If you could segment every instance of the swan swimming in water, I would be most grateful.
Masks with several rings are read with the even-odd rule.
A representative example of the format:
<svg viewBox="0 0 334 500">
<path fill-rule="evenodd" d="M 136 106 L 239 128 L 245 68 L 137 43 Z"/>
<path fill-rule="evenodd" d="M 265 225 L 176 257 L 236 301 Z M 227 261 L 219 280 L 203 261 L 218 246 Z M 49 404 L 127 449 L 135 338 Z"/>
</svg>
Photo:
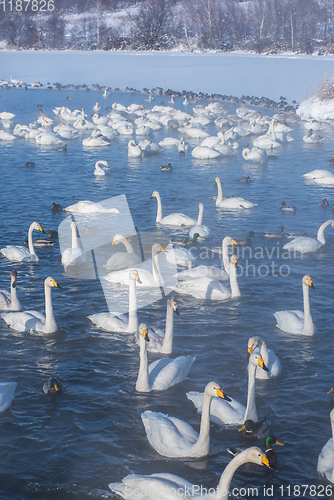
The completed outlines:
<svg viewBox="0 0 334 500">
<path fill-rule="evenodd" d="M 249 462 L 264 466 L 269 467 L 269 462 L 264 452 L 259 447 L 250 447 L 235 456 L 227 466 L 222 474 L 214 496 L 213 496 L 211 488 L 207 493 L 205 488 L 203 489 L 174 474 L 166 473 L 157 473 L 150 475 L 144 475 L 130 474 L 124 478 L 121 483 L 110 483 L 108 486 L 111 491 L 117 494 L 125 500 L 134 500 L 133 493 L 135 490 L 138 494 L 137 498 L 143 500 L 165 500 L 169 499 L 186 500 L 196 499 L 213 500 L 228 500 L 229 496 L 228 490 L 234 474 L 238 467 Z M 177 497 L 174 495 L 177 491 Z"/>
<path fill-rule="evenodd" d="M 136 282 L 141 283 L 137 270 L 131 270 L 128 272 L 129 278 L 129 309 L 128 320 L 122 315 L 117 315 L 113 313 L 99 313 L 88 316 L 88 319 L 98 327 L 106 331 L 121 333 L 135 333 L 138 329 L 137 307 L 136 294 Z"/>
<path fill-rule="evenodd" d="M 334 484 L 334 443 L 333 445 L 334 439 L 334 408 L 330 414 L 331 425 L 332 431 L 332 436 L 323 447 L 318 457 L 317 470 L 321 475 L 326 477 L 327 480 Z"/>
<path fill-rule="evenodd" d="M 328 220 L 321 225 L 318 230 L 317 237 L 316 239 L 308 236 L 299 236 L 284 245 L 282 249 L 292 251 L 297 251 L 301 253 L 316 252 L 324 246 L 326 242 L 324 234 L 325 229 L 329 226 L 334 227 L 334 220 Z"/>
<path fill-rule="evenodd" d="M 113 213 L 118 214 L 119 212 L 120 211 L 115 208 L 107 208 L 102 206 L 101 204 L 92 202 L 87 200 L 84 200 L 69 206 L 64 209 L 65 211 L 73 213 L 89 214 L 108 213 Z"/>
<path fill-rule="evenodd" d="M 251 355 L 255 350 L 260 353 L 263 359 L 265 365 L 268 369 L 268 371 L 263 370 L 258 367 L 256 369 L 256 378 L 261 379 L 270 379 L 268 378 L 279 376 L 281 372 L 281 365 L 279 360 L 275 353 L 270 349 L 268 350 L 265 342 L 259 337 L 255 336 L 256 337 L 251 337 L 248 341 L 248 354 Z"/>
<path fill-rule="evenodd" d="M 38 262 L 39 259 L 35 251 L 32 239 L 32 234 L 33 230 L 38 230 L 44 233 L 46 232 L 42 228 L 37 222 L 33 222 L 30 226 L 28 232 L 28 249 L 23 246 L 18 246 L 8 245 L 0 250 L 1 254 L 8 259 L 12 261 L 16 261 L 21 262 L 19 261 L 30 262 Z"/>
<path fill-rule="evenodd" d="M 145 411 L 141 415 L 148 441 L 151 445 L 160 455 L 173 458 L 180 457 L 199 458 L 208 456 L 210 453 L 210 406 L 213 397 L 217 397 L 232 401 L 228 397 L 216 382 L 210 382 L 205 388 L 204 393 L 203 406 L 201 418 L 200 430 L 199 434 L 187 423 L 174 417 L 170 417 L 166 414 L 149 411 Z"/>
<path fill-rule="evenodd" d="M 215 181 L 217 185 L 218 191 L 218 195 L 216 201 L 216 205 L 218 208 L 233 209 L 246 209 L 254 207 L 257 204 L 254 204 L 240 197 L 235 197 L 227 198 L 223 199 L 223 195 L 221 182 L 219 177 L 215 177 Z"/>
<path fill-rule="evenodd" d="M 62 254 L 61 262 L 65 268 L 71 264 L 81 262 L 85 259 L 84 254 L 78 243 L 77 228 L 76 222 L 72 221 L 70 225 L 72 234 L 72 244 L 71 248 L 66 248 Z"/>
<path fill-rule="evenodd" d="M 123 235 L 117 234 L 113 237 L 112 246 L 121 243 L 125 246 L 127 252 L 117 252 L 112 255 L 104 266 L 109 271 L 114 270 L 112 271 L 120 270 L 134 266 L 142 262 L 142 260 L 140 256 L 134 252 L 134 250 L 130 242 Z"/>
<path fill-rule="evenodd" d="M 186 379 L 188 374 L 195 359 L 195 357 L 189 356 L 181 356 L 174 359 L 167 358 L 159 359 L 148 365 L 146 344 L 149 340 L 148 331 L 146 325 L 142 323 L 139 326 L 138 332 L 140 347 L 140 358 L 139 371 L 135 389 L 139 392 L 149 392 L 153 390 L 165 390 L 174 385 Z"/>
<path fill-rule="evenodd" d="M 154 191 L 151 196 L 151 199 L 155 197 L 157 200 L 157 210 L 156 223 L 163 225 L 186 226 L 193 226 L 196 224 L 196 220 L 181 213 L 174 213 L 164 217 L 162 217 L 162 204 L 160 195 L 158 191 Z"/>
<path fill-rule="evenodd" d="M 211 404 L 210 416 L 210 420 L 221 425 L 238 425 L 243 424 L 250 419 L 257 423 L 257 414 L 255 400 L 255 375 L 256 369 L 259 365 L 264 371 L 268 370 L 264 363 L 260 353 L 253 352 L 249 359 L 248 382 L 247 407 L 233 399 L 229 402 L 216 398 L 214 398 Z M 204 394 L 194 391 L 186 394 L 188 399 L 192 401 L 199 412 L 202 412 Z"/>
<path fill-rule="evenodd" d="M 100 167 L 100 165 L 104 165 L 106 168 L 110 168 L 108 162 L 104 161 L 105 160 L 100 160 L 95 163 L 95 167 L 94 174 L 96 176 L 106 176 L 109 172 L 104 169 L 105 168 Z"/>
<path fill-rule="evenodd" d="M 33 331 L 40 333 L 53 333 L 57 331 L 57 325 L 54 316 L 52 305 L 51 292 L 51 288 L 54 287 L 61 289 L 62 287 L 51 277 L 47 277 L 44 282 L 45 302 L 45 315 L 37 311 L 31 310 L 20 312 L 5 312 L 0 315 L 10 327 L 15 330 L 20 332 Z"/>
<path fill-rule="evenodd" d="M 14 398 L 14 394 L 17 384 L 16 382 L 4 382 L 0 383 L 0 413 L 1 413 L 8 409 L 10 406 Z"/>
<path fill-rule="evenodd" d="M 203 203 L 199 203 L 199 212 L 197 221 L 195 225 L 190 229 L 189 234 L 189 238 L 193 238 L 194 234 L 198 233 L 201 238 L 208 238 L 210 235 L 210 229 L 206 226 L 202 224 L 203 215 L 204 211 L 204 207 Z"/>
<path fill-rule="evenodd" d="M 0 311 L 19 311 L 21 308 L 19 301 L 17 297 L 17 271 L 13 269 L 10 273 L 11 279 L 11 290 L 9 294 L 6 290 L 0 290 Z"/>
<path fill-rule="evenodd" d="M 309 289 L 315 289 L 311 276 L 305 275 L 302 279 L 304 309 L 304 311 L 295 310 L 279 311 L 274 313 L 277 323 L 277 327 L 284 332 L 288 333 L 308 335 L 312 335 L 315 333 L 315 329 L 311 315 L 309 299 Z"/>
</svg>

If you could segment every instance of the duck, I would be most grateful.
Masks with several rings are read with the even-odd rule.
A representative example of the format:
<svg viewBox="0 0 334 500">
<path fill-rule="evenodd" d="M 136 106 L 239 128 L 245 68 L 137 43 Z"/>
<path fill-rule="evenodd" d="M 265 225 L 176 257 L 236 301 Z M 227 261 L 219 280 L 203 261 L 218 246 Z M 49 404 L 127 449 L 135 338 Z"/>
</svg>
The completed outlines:
<svg viewBox="0 0 334 500">
<path fill-rule="evenodd" d="M 156 223 L 162 225 L 186 226 L 193 226 L 196 224 L 196 220 L 181 213 L 174 213 L 164 217 L 162 217 L 162 204 L 160 195 L 158 191 L 154 191 L 151 196 L 151 199 L 156 198 L 157 200 L 157 208 Z"/>
<path fill-rule="evenodd" d="M 325 199 L 327 198 L 323 199 L 319 202 L 319 206 L 324 207 L 328 207 L 329 205 L 329 203 L 327 199 Z"/>
<path fill-rule="evenodd" d="M 259 163 L 263 164 L 267 162 L 268 160 L 267 154 L 265 150 L 261 148 L 257 147 L 252 147 L 250 150 L 249 145 L 243 147 L 242 151 L 242 155 L 245 160 L 250 160 L 254 163 Z"/>
<path fill-rule="evenodd" d="M 170 387 L 186 379 L 191 367 L 195 360 L 195 357 L 189 356 L 180 356 L 174 359 L 168 358 L 158 359 L 149 365 L 147 359 L 147 349 L 146 345 L 149 340 L 148 332 L 146 324 L 142 323 L 138 327 L 138 332 L 140 347 L 140 359 L 139 370 L 136 385 L 136 390 L 139 392 L 149 392 L 155 390 L 166 390 Z"/>
<path fill-rule="evenodd" d="M 265 454 L 268 460 L 270 468 L 275 468 L 273 467 L 277 461 L 277 457 L 276 453 L 273 449 L 272 446 L 275 444 L 282 446 L 284 446 L 284 444 L 278 441 L 275 436 L 271 435 L 265 438 Z M 235 447 L 231 447 L 226 450 L 233 456 L 235 456 L 243 451 L 243 449 Z"/>
<path fill-rule="evenodd" d="M 297 251 L 303 254 L 303 253 L 316 252 L 324 246 L 326 242 L 324 234 L 325 229 L 329 226 L 334 227 L 334 220 L 328 220 L 321 225 L 318 230 L 317 237 L 316 239 L 308 236 L 299 236 L 284 245 L 282 249 L 296 252 Z"/>
<path fill-rule="evenodd" d="M 308 236 L 308 232 L 303 230 L 303 231 L 299 232 L 301 233 L 296 233 L 290 232 L 284 235 L 288 238 L 286 239 L 292 239 L 297 238 L 301 236 Z"/>
<path fill-rule="evenodd" d="M 317 471 L 321 474 L 319 475 L 325 476 L 328 481 L 334 484 L 334 446 L 333 442 L 334 438 L 334 408 L 330 413 L 331 426 L 332 430 L 332 436 L 323 447 L 319 455 L 317 465 Z"/>
<path fill-rule="evenodd" d="M 173 339 L 173 335 L 174 313 L 180 315 L 178 308 L 177 302 L 174 296 L 171 296 L 167 301 L 166 319 L 165 326 L 165 330 L 158 329 L 154 327 L 150 327 L 149 332 L 149 338 L 150 340 L 147 344 L 147 351 L 152 352 L 168 354 L 172 354 Z M 139 339 L 138 334 L 136 340 L 139 345 Z"/>
<path fill-rule="evenodd" d="M 51 209 L 52 213 L 56 214 L 57 213 L 61 213 L 63 211 L 63 207 L 61 206 L 62 205 L 54 202 L 53 202 L 51 206 Z"/>
<path fill-rule="evenodd" d="M 281 224 L 278 228 L 278 232 L 268 231 L 262 233 L 264 237 L 269 238 L 282 238 L 286 235 L 282 232 L 288 230 L 282 225 Z"/>
<path fill-rule="evenodd" d="M 227 425 L 238 426 L 251 419 L 254 423 L 258 422 L 255 400 L 255 377 L 256 369 L 259 365 L 264 371 L 268 370 L 264 363 L 262 356 L 259 353 L 255 352 L 249 357 L 248 384 L 247 405 L 246 407 L 234 399 L 231 398 L 231 402 L 224 401 L 218 398 L 214 398 L 211 405 L 210 416 L 210 420 L 221 425 Z M 202 413 L 203 397 L 203 393 L 193 391 L 186 394 L 187 398 L 193 402 L 198 412 Z M 267 423 L 263 424 L 267 427 Z"/>
<path fill-rule="evenodd" d="M 45 231 L 42 228 L 39 223 L 33 222 L 30 226 L 28 232 L 28 249 L 23 246 L 8 245 L 4 248 L 0 249 L 1 254 L 8 259 L 12 261 L 23 262 L 37 262 L 40 260 L 36 254 L 33 243 L 32 238 L 32 234 L 34 230 L 42 231 L 45 235 Z"/>
<path fill-rule="evenodd" d="M 6 410 L 10 407 L 14 397 L 15 390 L 17 386 L 17 382 L 0 382 L 0 413 L 4 412 Z"/>
<path fill-rule="evenodd" d="M 62 288 L 53 277 L 47 277 L 44 282 L 45 302 L 45 315 L 37 311 L 31 310 L 20 312 L 4 312 L 0 315 L 5 321 L 9 327 L 19 332 L 32 331 L 39 333 L 54 333 L 58 330 L 53 311 L 51 295 L 51 288 L 55 287 L 59 289 Z"/>
<path fill-rule="evenodd" d="M 248 354 L 251 355 L 256 349 L 260 353 L 268 370 L 268 372 L 258 368 L 256 370 L 256 378 L 261 379 L 268 379 L 274 377 L 279 376 L 281 372 L 281 364 L 278 358 L 274 352 L 270 349 L 268 349 L 264 340 L 257 336 L 253 336 L 248 341 Z"/>
<path fill-rule="evenodd" d="M 251 239 L 254 235 L 255 237 L 257 236 L 254 231 L 249 231 L 245 239 L 238 239 L 237 241 L 238 245 L 248 245 L 251 241 Z"/>
<path fill-rule="evenodd" d="M 72 221 L 70 225 L 71 226 L 72 240 L 72 244 L 71 248 L 66 248 L 62 253 L 61 262 L 65 268 L 72 264 L 76 263 L 81 262 L 85 259 L 83 251 L 79 245 L 77 233 L 77 226 L 75 221 Z"/>
<path fill-rule="evenodd" d="M 138 268 L 138 272 L 140 279 L 140 285 L 143 287 L 161 287 L 164 283 L 160 271 L 158 259 L 158 253 L 165 251 L 162 246 L 158 244 L 153 244 L 152 249 L 152 272 L 150 272 L 144 268 Z M 103 278 L 112 283 L 119 283 L 125 285 L 129 285 L 129 273 L 130 269 L 122 269 L 124 270 L 113 271 Z M 148 262 L 147 260 L 143 264 Z"/>
<path fill-rule="evenodd" d="M 166 172 L 171 172 L 173 169 L 172 165 L 170 164 L 172 163 L 168 163 L 168 165 L 160 165 L 160 167 L 161 171 Z"/>
<path fill-rule="evenodd" d="M 135 333 L 138 328 L 137 308 L 136 291 L 136 283 L 141 283 L 137 269 L 128 271 L 129 281 L 129 309 L 128 320 L 122 315 L 117 315 L 114 313 L 99 313 L 86 316 L 95 326 L 104 330 L 105 331 L 120 333 Z"/>
<path fill-rule="evenodd" d="M 229 277 L 231 290 L 225 285 L 216 279 L 211 278 L 207 276 L 204 276 L 183 281 L 179 281 L 176 291 L 181 294 L 190 295 L 196 298 L 200 299 L 221 300 L 219 301 L 227 300 L 231 298 L 236 298 L 241 296 L 236 276 L 237 258 L 233 255 L 230 262 L 230 273 Z"/>
<path fill-rule="evenodd" d="M 174 237 L 170 239 L 170 243 L 177 246 L 189 246 L 198 243 L 198 240 L 204 239 L 197 233 L 195 233 L 192 238 L 187 237 L 177 238 Z"/>
<path fill-rule="evenodd" d="M 35 247 L 40 248 L 53 246 L 55 243 L 55 239 L 50 237 L 49 236 L 50 232 L 47 233 L 47 238 L 38 238 L 33 241 L 34 248 Z M 27 237 L 24 241 L 24 245 L 27 245 L 28 243 L 28 239 Z"/>
<path fill-rule="evenodd" d="M 199 434 L 186 422 L 159 412 L 154 412 L 149 410 L 141 413 L 141 417 L 149 443 L 160 455 L 171 458 L 201 458 L 210 455 L 210 408 L 212 399 L 216 397 L 232 401 L 224 392 L 216 382 L 211 382 L 206 385 L 204 392 L 203 405 Z"/>
<path fill-rule="evenodd" d="M 62 392 L 62 386 L 60 382 L 54 377 L 51 376 L 43 385 L 43 392 L 46 394 L 50 395 L 54 395 L 58 394 Z"/>
<path fill-rule="evenodd" d="M 203 203 L 199 203 L 199 212 L 197 221 L 195 225 L 190 229 L 189 233 L 189 237 L 192 238 L 197 233 L 202 238 L 208 238 L 210 235 L 210 230 L 208 226 L 202 224 L 203 215 L 204 211 L 204 207 Z"/>
<path fill-rule="evenodd" d="M 239 432 L 242 432 L 243 439 L 248 440 L 262 439 L 269 435 L 270 431 L 270 427 L 271 425 L 270 421 L 266 419 L 262 419 L 256 422 L 250 419 L 249 419 L 244 422 L 244 424 L 239 428 Z"/>
<path fill-rule="evenodd" d="M 239 182 L 250 183 L 251 181 L 251 180 L 250 176 L 244 176 L 239 179 L 241 181 Z"/>
<path fill-rule="evenodd" d="M 120 234 L 116 234 L 113 239 L 112 246 L 121 243 L 125 246 L 127 252 L 117 252 L 112 255 L 104 266 L 107 270 L 111 271 L 120 270 L 127 268 L 133 267 L 142 262 L 141 257 L 135 253 L 133 247 L 128 239 L 124 236 Z"/>
<path fill-rule="evenodd" d="M 218 188 L 218 195 L 216 201 L 216 205 L 218 208 L 233 209 L 246 209 L 254 207 L 256 205 L 240 197 L 231 197 L 223 199 L 223 195 L 221 182 L 219 176 L 215 177 L 215 182 Z"/>
<path fill-rule="evenodd" d="M 127 476 L 119 483 L 109 483 L 108 488 L 125 500 L 133 500 L 133 494 L 136 492 L 137 497 L 143 500 L 147 500 L 151 499 L 158 500 L 163 500 L 175 498 L 175 492 L 177 492 L 177 500 L 187 500 L 203 498 L 208 500 L 214 498 L 212 494 L 213 489 L 207 490 L 192 484 L 180 477 L 169 473 L 156 473 L 149 475 L 143 475 L 131 474 Z M 269 462 L 264 452 L 259 447 L 250 447 L 243 451 L 232 459 L 223 472 L 216 490 L 217 494 L 215 496 L 217 500 L 228 500 L 229 496 L 228 491 L 235 471 L 242 465 L 249 462 L 264 466 L 269 467 Z"/>
<path fill-rule="evenodd" d="M 274 313 L 277 323 L 277 327 L 284 332 L 295 334 L 301 334 L 310 336 L 314 335 L 315 331 L 310 309 L 309 296 L 309 289 L 315 289 L 312 279 L 310 275 L 305 275 L 302 279 L 303 296 L 304 306 L 304 311 L 295 310 L 279 311 Z"/>
<path fill-rule="evenodd" d="M 5 290 L 0 290 L 0 311 L 18 311 L 22 308 L 17 297 L 17 271 L 13 269 L 10 273 L 11 281 L 11 288 L 9 293 Z"/>
<path fill-rule="evenodd" d="M 296 206 L 288 206 L 285 201 L 282 201 L 280 206 L 281 210 L 281 211 L 288 212 L 296 212 Z"/>
<path fill-rule="evenodd" d="M 34 167 L 35 166 L 35 162 L 32 162 L 30 161 L 25 163 L 25 167 L 30 168 Z"/>
<path fill-rule="evenodd" d="M 107 172 L 104 168 L 100 167 L 100 165 L 104 165 L 104 167 L 109 168 L 110 168 L 108 162 L 103 160 L 100 160 L 95 163 L 95 167 L 94 174 L 96 176 L 105 176 L 110 172 Z"/>
</svg>

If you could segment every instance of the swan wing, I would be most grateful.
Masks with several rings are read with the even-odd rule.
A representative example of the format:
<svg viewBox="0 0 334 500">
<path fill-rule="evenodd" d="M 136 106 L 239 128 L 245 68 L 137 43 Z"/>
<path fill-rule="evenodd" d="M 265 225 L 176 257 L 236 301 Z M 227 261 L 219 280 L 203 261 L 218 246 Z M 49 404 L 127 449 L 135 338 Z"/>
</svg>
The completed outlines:
<svg viewBox="0 0 334 500">
<path fill-rule="evenodd" d="M 103 278 L 112 283 L 120 283 L 124 285 L 129 285 L 129 273 L 131 269 L 130 268 L 123 270 L 113 271 Z M 137 283 L 138 287 L 159 287 L 158 283 L 154 279 L 153 274 L 145 269 L 137 269 L 141 283 Z"/>
<path fill-rule="evenodd" d="M 220 425 L 238 425 L 243 423 L 244 418 L 246 410 L 245 406 L 240 403 L 234 399 L 229 402 L 215 396 L 212 400 L 210 410 L 210 420 Z M 204 393 L 200 393 L 195 391 L 190 391 L 192 392 L 186 393 L 187 398 L 192 401 L 196 408 L 199 413 L 203 412 L 202 411 L 203 401 L 204 397 Z"/>
<path fill-rule="evenodd" d="M 145 411 L 141 416 L 145 429 L 148 440 L 154 449 L 162 456 L 175 457 L 187 456 L 187 453 L 192 445 L 198 440 L 198 434 L 190 425 L 185 422 L 174 417 L 170 417 L 166 414 L 149 411 Z"/>
<path fill-rule="evenodd" d="M 161 352 L 161 349 L 163 344 L 165 333 L 163 330 L 151 327 L 148 332 L 148 335 L 150 340 L 147 345 L 146 347 L 149 352 L 157 352 L 155 353 Z M 135 335 L 136 341 L 139 346 L 139 341 L 138 332 L 136 332 Z"/>
<path fill-rule="evenodd" d="M 22 246 L 14 246 L 10 245 L 0 250 L 1 254 L 3 255 L 10 260 L 15 261 L 22 261 L 26 259 L 26 258 L 30 259 L 32 256 L 27 248 L 26 248 Z"/>
<path fill-rule="evenodd" d="M 320 474 L 325 476 L 328 480 L 332 482 L 333 467 L 334 461 L 334 453 L 333 438 L 330 438 L 327 442 L 323 447 L 318 457 L 317 470 Z"/>
<path fill-rule="evenodd" d="M 43 314 L 36 311 L 25 311 L 23 312 L 12 312 L 2 313 L 1 316 L 5 321 L 9 327 L 17 331 L 21 332 L 35 330 L 33 331 L 41 330 L 45 323 L 45 317 Z"/>
<path fill-rule="evenodd" d="M 269 370 L 269 372 L 264 371 L 261 367 L 257 367 L 256 370 L 256 378 L 259 379 L 267 379 L 273 377 L 279 376 L 281 373 L 281 364 L 276 354 L 270 349 L 268 349 L 268 357 L 269 361 L 268 362 L 267 367 Z M 294 311 L 297 312 L 302 312 L 300 311 Z"/>
<path fill-rule="evenodd" d="M 302 311 L 279 311 L 274 313 L 277 323 L 277 327 L 281 330 L 288 333 L 300 333 L 303 331 L 304 323 L 304 315 Z"/>
<path fill-rule="evenodd" d="M 298 237 L 287 243 L 283 246 L 283 249 L 291 251 L 297 251 L 303 253 L 310 252 L 314 252 L 318 250 L 322 247 L 322 245 L 320 241 L 311 237 L 301 236 L 302 237 Z"/>
<path fill-rule="evenodd" d="M 215 266 L 200 265 L 194 268 L 184 270 L 174 275 L 176 277 L 180 280 L 184 280 L 197 278 L 208 277 L 215 280 L 222 281 L 229 281 L 229 275 L 223 270 Z"/>
<path fill-rule="evenodd" d="M 11 308 L 11 295 L 5 290 L 1 290 L 0 293 L 0 310 L 7 310 Z"/>
<path fill-rule="evenodd" d="M 11 404 L 11 403 L 14 398 L 14 394 L 17 384 L 16 382 L 10 382 L 6 383 L 0 383 L 0 413 L 8 409 Z"/>
<path fill-rule="evenodd" d="M 167 216 L 163 217 L 159 224 L 166 225 L 189 226 L 192 226 L 196 224 L 196 220 L 181 213 L 174 213 Z"/>
<path fill-rule="evenodd" d="M 140 256 L 135 253 L 117 252 L 110 257 L 104 267 L 105 267 L 109 270 L 120 270 L 134 266 L 142 262 Z"/>
<path fill-rule="evenodd" d="M 195 357 L 189 356 L 181 356 L 174 359 L 159 359 L 149 365 L 149 383 L 153 390 L 165 390 L 174 385 L 186 379 L 188 374 L 195 359 Z"/>
<path fill-rule="evenodd" d="M 120 333 L 133 333 L 129 331 L 128 323 L 124 315 L 114 315 L 111 313 L 98 313 L 86 317 L 93 323 L 98 327 L 106 331 Z"/>
<path fill-rule="evenodd" d="M 188 294 L 200 299 L 225 300 L 231 298 L 231 293 L 229 289 L 223 284 L 216 280 L 212 279 L 208 277 L 203 277 L 185 281 L 179 282 L 176 290 L 180 293 Z"/>
</svg>

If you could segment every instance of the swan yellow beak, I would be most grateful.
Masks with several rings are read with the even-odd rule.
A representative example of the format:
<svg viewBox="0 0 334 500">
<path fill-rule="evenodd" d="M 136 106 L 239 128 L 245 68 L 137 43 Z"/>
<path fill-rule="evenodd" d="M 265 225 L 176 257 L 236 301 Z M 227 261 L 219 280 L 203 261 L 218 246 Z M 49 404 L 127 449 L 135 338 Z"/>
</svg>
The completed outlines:
<svg viewBox="0 0 334 500">
<path fill-rule="evenodd" d="M 227 401 L 231 401 L 231 399 L 224 393 L 222 389 L 218 388 L 215 388 L 217 396 L 221 398 L 226 400 Z"/>
<path fill-rule="evenodd" d="M 237 265 L 238 260 L 237 262 L 237 258 L 234 258 L 233 260 L 233 264 L 235 268 L 239 267 Z"/>
<path fill-rule="evenodd" d="M 258 360 L 258 365 L 263 369 L 266 371 L 270 371 L 269 370 L 264 363 L 263 359 L 261 358 L 263 357 L 259 357 L 257 358 Z"/>
<path fill-rule="evenodd" d="M 163 252 L 164 252 L 164 248 L 163 247 L 159 245 L 159 250 Z"/>
<path fill-rule="evenodd" d="M 142 282 L 140 279 L 139 274 L 134 274 L 134 277 L 137 282 L 141 284 Z"/>
<path fill-rule="evenodd" d="M 315 287 L 314 287 L 312 279 L 307 279 L 308 285 L 311 287 L 309 288 L 315 289 Z"/>
<path fill-rule="evenodd" d="M 232 239 L 232 243 L 235 245 L 237 245 L 239 244 L 235 241 L 237 240 Z"/>
<path fill-rule="evenodd" d="M 44 233 L 45 233 L 45 232 L 39 224 L 38 225 L 38 230 L 39 230 Z"/>
<path fill-rule="evenodd" d="M 329 394 L 331 393 L 334 392 L 334 386 L 326 393 Z"/>
<path fill-rule="evenodd" d="M 261 455 L 261 459 L 262 465 L 269 467 L 270 467 L 270 464 L 268 459 L 265 455 Z"/>
<path fill-rule="evenodd" d="M 58 288 L 61 289 L 63 288 L 54 280 L 52 282 L 53 286 Z"/>
<path fill-rule="evenodd" d="M 147 328 L 143 328 L 142 330 L 142 334 L 146 342 L 149 342 L 150 338 L 149 340 L 148 332 Z"/>
<path fill-rule="evenodd" d="M 251 345 L 251 347 L 248 347 L 248 354 L 251 355 L 252 355 L 254 349 Z"/>
<path fill-rule="evenodd" d="M 150 199 L 154 198 L 154 193 L 152 194 Z"/>
</svg>

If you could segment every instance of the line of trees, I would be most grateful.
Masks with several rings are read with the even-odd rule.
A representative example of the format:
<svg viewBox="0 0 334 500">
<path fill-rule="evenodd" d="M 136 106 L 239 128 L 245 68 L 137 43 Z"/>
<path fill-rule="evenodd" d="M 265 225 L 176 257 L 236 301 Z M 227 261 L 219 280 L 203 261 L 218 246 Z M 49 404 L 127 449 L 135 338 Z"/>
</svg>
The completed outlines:
<svg viewBox="0 0 334 500">
<path fill-rule="evenodd" d="M 272 53 L 286 51 L 305 53 L 334 53 L 334 0 L 126 0 L 71 0 L 70 8 L 65 0 L 54 0 L 54 9 L 46 12 L 32 11 L 29 0 L 1 0 L 0 5 L 0 45 L 10 47 L 32 49 L 55 49 L 108 50 L 117 49 L 140 50 L 157 50 L 177 48 L 190 51 L 201 50 L 238 50 L 255 51 L 259 53 Z M 41 6 L 44 0 L 34 0 L 36 6 Z M 14 8 L 21 5 L 21 9 Z"/>
</svg>

